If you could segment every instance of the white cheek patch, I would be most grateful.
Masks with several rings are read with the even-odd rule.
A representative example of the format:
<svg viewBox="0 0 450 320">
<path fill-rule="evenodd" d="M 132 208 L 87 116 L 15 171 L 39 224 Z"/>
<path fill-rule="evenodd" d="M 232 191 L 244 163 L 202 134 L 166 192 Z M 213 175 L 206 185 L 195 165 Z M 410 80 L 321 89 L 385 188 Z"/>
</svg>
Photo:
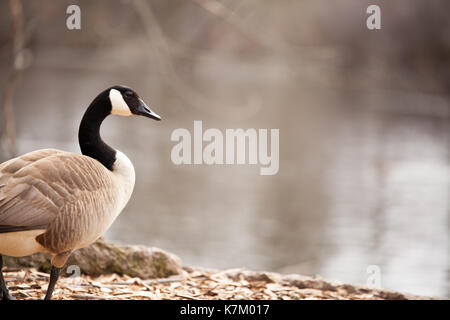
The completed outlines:
<svg viewBox="0 0 450 320">
<path fill-rule="evenodd" d="M 121 93 L 117 90 L 115 89 L 111 89 L 109 94 L 109 98 L 112 106 L 111 114 L 125 116 L 131 116 L 132 114 L 128 106 L 124 100 Z"/>
</svg>

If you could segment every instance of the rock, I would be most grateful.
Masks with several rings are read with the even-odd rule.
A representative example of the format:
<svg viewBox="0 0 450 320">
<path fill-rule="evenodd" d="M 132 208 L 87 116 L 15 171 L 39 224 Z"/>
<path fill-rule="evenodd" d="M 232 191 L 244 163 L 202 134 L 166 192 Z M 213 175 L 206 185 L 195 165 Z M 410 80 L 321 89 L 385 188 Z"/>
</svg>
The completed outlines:
<svg viewBox="0 0 450 320">
<path fill-rule="evenodd" d="M 157 248 L 134 245 L 119 245 L 108 242 L 101 238 L 93 244 L 85 248 L 76 251 L 71 255 L 65 267 L 69 267 L 69 274 L 79 266 L 81 273 L 93 276 L 97 276 L 102 274 L 115 273 L 144 279 L 155 278 L 162 278 L 183 273 L 180 258 L 173 254 L 169 253 Z M 51 269 L 50 256 L 45 254 L 36 254 L 31 256 L 18 258 L 9 257 L 5 257 L 5 265 L 9 267 L 34 267 L 41 271 L 47 272 Z"/>
<path fill-rule="evenodd" d="M 418 296 L 408 295 L 388 290 L 380 289 L 373 289 L 365 287 L 347 284 L 336 281 L 327 281 L 318 276 L 311 277 L 302 275 L 294 274 L 283 275 L 271 272 L 259 271 L 253 271 L 240 268 L 238 269 L 232 269 L 221 271 L 217 274 L 225 276 L 232 280 L 237 282 L 241 281 L 265 283 L 274 283 L 283 286 L 295 287 L 299 289 L 297 293 L 304 297 L 320 297 L 335 298 L 339 297 L 356 298 L 397 300 L 410 299 L 418 299 Z"/>
<path fill-rule="evenodd" d="M 405 294 L 388 290 L 377 290 L 376 292 L 375 290 L 375 295 L 383 299 L 388 300 L 405 300 L 409 299 Z"/>
<path fill-rule="evenodd" d="M 275 273 L 260 271 L 254 271 L 238 268 L 240 269 L 232 269 L 226 270 L 226 271 L 222 273 L 234 281 L 247 280 L 245 281 L 252 282 L 259 282 L 272 283 L 276 281 L 277 276 Z"/>
<path fill-rule="evenodd" d="M 296 287 L 300 289 L 315 289 L 325 291 L 336 291 L 338 284 L 333 284 L 327 281 L 323 280 L 319 278 L 315 278 L 294 274 L 293 274 L 283 276 L 283 283 Z"/>
</svg>

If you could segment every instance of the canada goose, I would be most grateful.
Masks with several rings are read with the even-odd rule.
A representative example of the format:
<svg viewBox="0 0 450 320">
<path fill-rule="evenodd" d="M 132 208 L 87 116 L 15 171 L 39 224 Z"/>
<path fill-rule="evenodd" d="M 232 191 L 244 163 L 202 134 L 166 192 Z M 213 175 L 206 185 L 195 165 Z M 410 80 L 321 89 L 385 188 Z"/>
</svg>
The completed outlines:
<svg viewBox="0 0 450 320">
<path fill-rule="evenodd" d="M 61 270 L 71 253 L 75 250 L 89 245 L 101 236 L 110 226 L 129 200 L 133 190 L 135 181 L 135 173 L 132 163 L 123 153 L 108 146 L 100 137 L 100 127 L 103 120 L 110 114 L 125 116 L 140 115 L 158 120 L 162 119 L 149 108 L 132 89 L 122 86 L 114 86 L 100 93 L 89 106 L 81 121 L 78 137 L 82 155 L 53 149 L 43 149 L 28 153 L 0 164 L 0 299 L 13 299 L 8 290 L 2 272 L 2 255 L 21 257 L 40 252 L 52 254 L 50 279 L 45 299 L 50 299 Z"/>
</svg>

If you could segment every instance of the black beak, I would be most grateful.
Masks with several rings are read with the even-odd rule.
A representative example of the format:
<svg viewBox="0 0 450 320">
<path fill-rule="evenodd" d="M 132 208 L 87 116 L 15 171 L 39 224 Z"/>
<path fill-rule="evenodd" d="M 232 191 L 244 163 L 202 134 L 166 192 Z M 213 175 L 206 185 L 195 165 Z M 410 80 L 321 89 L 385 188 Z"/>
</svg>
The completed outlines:
<svg viewBox="0 0 450 320">
<path fill-rule="evenodd" d="M 142 100 L 143 99 L 139 99 L 139 103 L 140 102 L 138 107 L 137 114 L 160 121 L 161 119 L 161 117 L 150 109 Z"/>
</svg>

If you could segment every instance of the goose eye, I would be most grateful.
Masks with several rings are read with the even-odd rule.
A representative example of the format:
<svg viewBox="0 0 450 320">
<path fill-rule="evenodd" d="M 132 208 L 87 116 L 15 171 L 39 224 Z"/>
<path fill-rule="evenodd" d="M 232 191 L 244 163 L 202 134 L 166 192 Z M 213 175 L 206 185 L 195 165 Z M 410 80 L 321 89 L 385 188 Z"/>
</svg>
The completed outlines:
<svg viewBox="0 0 450 320">
<path fill-rule="evenodd" d="M 133 92 L 129 91 L 126 91 L 124 94 L 126 95 L 124 96 L 131 97 L 133 96 Z"/>
</svg>

